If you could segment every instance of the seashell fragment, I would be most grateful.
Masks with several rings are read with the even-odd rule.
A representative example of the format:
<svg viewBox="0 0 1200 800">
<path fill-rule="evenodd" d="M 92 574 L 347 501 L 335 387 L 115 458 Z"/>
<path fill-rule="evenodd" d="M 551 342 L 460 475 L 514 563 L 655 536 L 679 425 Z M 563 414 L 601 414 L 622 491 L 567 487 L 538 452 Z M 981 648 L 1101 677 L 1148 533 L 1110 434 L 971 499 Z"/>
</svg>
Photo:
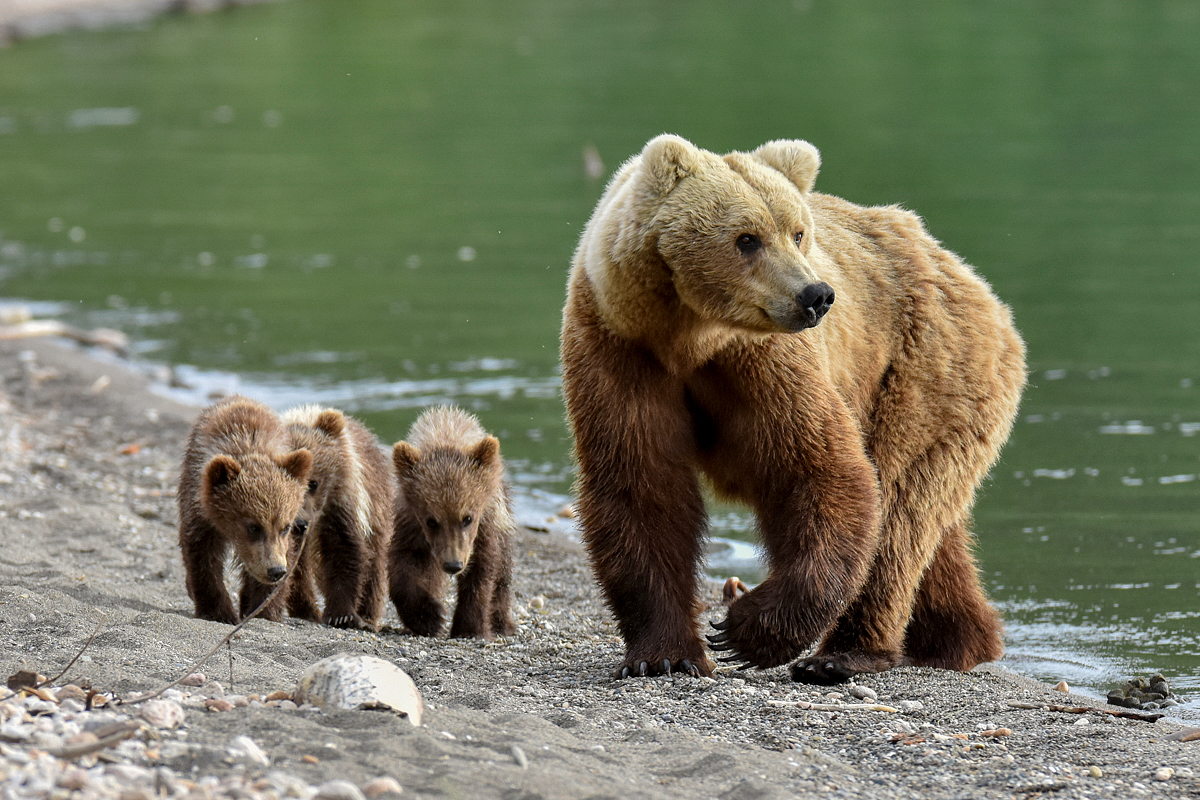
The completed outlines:
<svg viewBox="0 0 1200 800">
<path fill-rule="evenodd" d="M 370 710 L 387 709 L 406 717 L 415 726 L 421 726 L 423 704 L 420 694 L 410 677 L 400 668 L 388 661 L 368 655 L 342 653 L 322 659 L 305 670 L 293 695 L 295 702 L 312 704 L 321 708 L 335 708 L 355 710 L 366 709 Z"/>
</svg>

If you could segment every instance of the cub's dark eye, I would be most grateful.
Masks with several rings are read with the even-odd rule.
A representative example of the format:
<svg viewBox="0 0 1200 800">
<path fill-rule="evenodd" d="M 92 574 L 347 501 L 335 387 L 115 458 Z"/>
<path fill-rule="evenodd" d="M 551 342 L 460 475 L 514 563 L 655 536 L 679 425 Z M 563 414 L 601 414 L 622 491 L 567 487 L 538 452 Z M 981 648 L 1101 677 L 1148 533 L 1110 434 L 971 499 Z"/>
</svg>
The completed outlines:
<svg viewBox="0 0 1200 800">
<path fill-rule="evenodd" d="M 426 520 L 426 525 L 429 530 L 434 531 L 439 528 L 439 524 L 437 520 L 431 517 Z"/>
<path fill-rule="evenodd" d="M 262 526 L 257 523 L 250 523 L 246 526 L 248 535 L 255 540 L 261 539 L 265 536 L 265 532 Z"/>
<path fill-rule="evenodd" d="M 309 494 L 314 494 L 317 490 L 320 484 L 315 480 L 311 480 L 308 484 L 307 490 Z"/>
<path fill-rule="evenodd" d="M 462 525 L 464 528 L 470 525 L 473 521 L 473 517 L 468 514 L 463 517 L 462 521 Z"/>
<path fill-rule="evenodd" d="M 308 521 L 298 519 L 291 525 L 291 531 L 294 535 L 301 536 L 305 535 L 308 529 L 309 525 Z"/>
<path fill-rule="evenodd" d="M 747 233 L 739 236 L 736 242 L 736 246 L 741 253 L 745 255 L 753 254 L 762 248 L 762 240 L 756 235 Z"/>
<path fill-rule="evenodd" d="M 794 240 L 797 245 L 800 245 L 803 239 L 804 233 L 802 232 L 797 232 L 794 236 Z"/>
</svg>

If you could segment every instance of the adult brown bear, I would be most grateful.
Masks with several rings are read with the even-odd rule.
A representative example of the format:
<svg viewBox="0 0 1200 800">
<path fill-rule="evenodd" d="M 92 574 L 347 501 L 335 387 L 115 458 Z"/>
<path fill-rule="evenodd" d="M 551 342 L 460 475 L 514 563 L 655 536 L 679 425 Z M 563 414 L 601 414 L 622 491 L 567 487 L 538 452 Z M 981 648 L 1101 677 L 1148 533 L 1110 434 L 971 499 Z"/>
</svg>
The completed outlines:
<svg viewBox="0 0 1200 800">
<path fill-rule="evenodd" d="M 653 140 L 615 174 L 581 237 L 570 278 L 561 342 L 565 393 L 579 469 L 578 512 L 593 567 L 627 644 L 620 676 L 713 671 L 698 631 L 697 581 L 707 521 L 700 483 L 702 473 L 720 497 L 745 502 L 756 513 L 770 576 L 732 604 L 712 643 L 732 660 L 764 669 L 790 662 L 822 636 L 815 654 L 793 665 L 794 679 L 823 684 L 905 663 L 963 670 L 1001 655 L 1001 623 L 982 591 L 971 549 L 970 513 L 976 490 L 1009 434 L 1025 380 L 1024 347 L 1007 308 L 969 267 L 930 236 L 916 215 L 895 207 L 867 208 L 812 191 L 820 156 L 807 141 L 774 141 L 750 153 L 717 155 L 666 134 Z"/>
</svg>

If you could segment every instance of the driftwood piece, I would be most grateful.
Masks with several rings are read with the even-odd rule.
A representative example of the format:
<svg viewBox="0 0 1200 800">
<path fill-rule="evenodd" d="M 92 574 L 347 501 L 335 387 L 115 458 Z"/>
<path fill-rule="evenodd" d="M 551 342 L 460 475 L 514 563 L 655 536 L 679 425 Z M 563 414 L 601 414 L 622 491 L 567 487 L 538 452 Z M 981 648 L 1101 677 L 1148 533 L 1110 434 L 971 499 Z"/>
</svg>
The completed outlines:
<svg viewBox="0 0 1200 800">
<path fill-rule="evenodd" d="M 1055 712 L 1076 714 L 1095 713 L 1153 723 L 1166 715 L 1159 713 L 1144 713 L 1126 710 L 1114 710 L 1085 706 L 1068 706 L 1040 703 L 1035 703 L 1016 701 L 1009 701 L 1007 705 L 1012 708 L 1031 710 L 1046 710 Z"/>
</svg>

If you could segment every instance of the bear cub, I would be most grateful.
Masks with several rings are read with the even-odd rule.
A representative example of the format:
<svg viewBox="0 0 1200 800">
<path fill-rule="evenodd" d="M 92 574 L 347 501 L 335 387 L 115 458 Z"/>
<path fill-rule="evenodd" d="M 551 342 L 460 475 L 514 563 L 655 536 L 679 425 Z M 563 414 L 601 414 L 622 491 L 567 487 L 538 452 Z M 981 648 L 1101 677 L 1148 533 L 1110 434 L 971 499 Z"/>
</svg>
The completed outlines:
<svg viewBox="0 0 1200 800">
<path fill-rule="evenodd" d="M 510 635 L 517 629 L 511 615 L 512 543 L 515 527 L 498 439 L 487 434 L 475 417 L 454 407 L 437 407 L 424 411 L 409 431 L 408 438 L 395 444 L 392 454 L 399 486 L 396 498 L 394 528 L 388 563 L 390 595 L 402 622 L 416 635 L 437 636 L 445 619 L 443 604 L 448 575 L 457 577 L 457 602 L 449 636 L 491 639 L 496 635 Z"/>
<path fill-rule="evenodd" d="M 304 404 L 282 414 L 293 447 L 309 450 L 314 457 L 303 506 L 296 523 L 305 540 L 288 593 L 288 611 L 294 616 L 334 626 L 378 630 L 386 601 L 386 547 L 391 536 L 395 481 L 388 460 L 377 437 L 356 420 L 335 409 Z M 314 580 L 325 600 L 324 613 L 318 611 Z"/>
<path fill-rule="evenodd" d="M 287 576 L 298 555 L 301 538 L 293 534 L 293 525 L 305 499 L 313 458 L 308 450 L 291 448 L 284 424 L 269 407 L 244 397 L 230 396 L 202 412 L 190 433 L 183 461 L 177 499 L 180 519 L 179 542 L 186 573 L 186 584 L 198 618 L 233 624 L 254 611 Z M 231 548 L 242 575 L 238 612 L 234 609 L 224 581 L 225 560 Z M 279 621 L 286 598 L 280 591 L 260 615 L 267 620 Z"/>
</svg>

